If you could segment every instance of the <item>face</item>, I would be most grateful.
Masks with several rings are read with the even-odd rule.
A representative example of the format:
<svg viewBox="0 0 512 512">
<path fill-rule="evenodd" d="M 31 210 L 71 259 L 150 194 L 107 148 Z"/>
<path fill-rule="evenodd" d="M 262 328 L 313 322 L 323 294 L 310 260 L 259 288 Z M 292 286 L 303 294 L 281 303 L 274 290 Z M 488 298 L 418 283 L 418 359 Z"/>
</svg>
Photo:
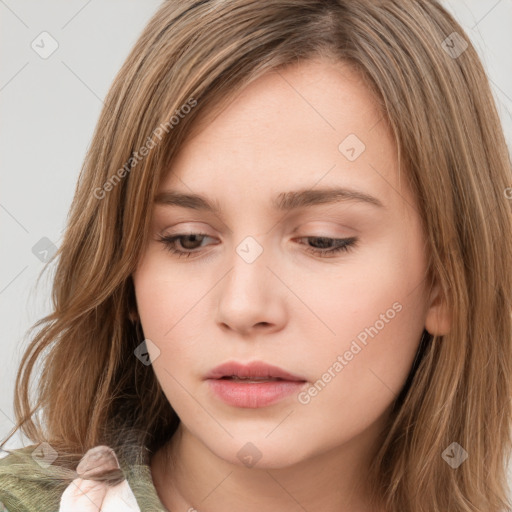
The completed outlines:
<svg viewBox="0 0 512 512">
<path fill-rule="evenodd" d="M 265 75 L 243 91 L 218 116 L 201 126 L 182 148 L 158 190 L 161 201 L 153 206 L 151 236 L 133 277 L 139 314 L 155 374 L 185 429 L 217 456 L 240 465 L 239 451 L 250 441 L 262 455 L 259 467 L 282 467 L 346 445 L 382 423 L 409 373 L 422 332 L 433 313 L 426 286 L 426 250 L 416 203 L 402 174 L 400 181 L 395 143 L 368 89 L 348 65 L 318 60 Z M 225 361 L 244 363 L 259 361 L 276 366 L 306 381 L 291 386 L 292 392 L 272 402 L 227 403 L 216 394 L 206 374 Z M 201 195 L 220 209 L 219 213 L 192 206 L 190 201 L 175 205 L 166 192 Z M 293 205 L 291 193 L 303 190 L 312 201 Z M 321 191 L 348 189 L 358 195 L 322 196 Z"/>
</svg>

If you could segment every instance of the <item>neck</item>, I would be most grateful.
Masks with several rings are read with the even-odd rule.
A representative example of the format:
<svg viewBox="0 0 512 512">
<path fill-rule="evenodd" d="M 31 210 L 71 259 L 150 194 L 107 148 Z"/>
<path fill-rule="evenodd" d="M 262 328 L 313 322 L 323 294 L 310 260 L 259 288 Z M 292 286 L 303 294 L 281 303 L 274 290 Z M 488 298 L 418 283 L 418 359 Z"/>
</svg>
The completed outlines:
<svg viewBox="0 0 512 512">
<path fill-rule="evenodd" d="M 369 446 L 375 448 L 375 444 L 367 441 L 377 439 L 379 425 L 375 424 L 359 436 L 346 444 L 302 460 L 292 465 L 276 467 L 258 467 L 258 463 L 251 467 L 230 462 L 216 455 L 186 428 L 181 422 L 177 431 L 166 445 L 156 452 L 151 461 L 151 469 L 156 490 L 162 502 L 168 510 L 207 510 L 211 512 L 223 512 L 227 510 L 243 510 L 247 512 L 258 512 L 262 510 L 288 512 L 319 510 L 326 512 L 377 512 L 368 501 L 369 491 L 365 486 L 367 470 L 375 452 Z"/>
</svg>

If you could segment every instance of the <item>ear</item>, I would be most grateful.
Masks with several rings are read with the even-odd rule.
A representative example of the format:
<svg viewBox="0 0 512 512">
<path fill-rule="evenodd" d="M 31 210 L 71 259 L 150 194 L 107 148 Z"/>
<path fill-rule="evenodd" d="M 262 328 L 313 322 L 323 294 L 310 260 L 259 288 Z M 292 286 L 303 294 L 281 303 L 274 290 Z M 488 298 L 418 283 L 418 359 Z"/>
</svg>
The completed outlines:
<svg viewBox="0 0 512 512">
<path fill-rule="evenodd" d="M 440 336 L 450 333 L 452 322 L 452 316 L 445 297 L 441 289 L 440 285 L 436 282 L 432 288 L 429 299 L 429 304 L 426 315 L 425 322 L 425 328 L 430 334 Z"/>
</svg>

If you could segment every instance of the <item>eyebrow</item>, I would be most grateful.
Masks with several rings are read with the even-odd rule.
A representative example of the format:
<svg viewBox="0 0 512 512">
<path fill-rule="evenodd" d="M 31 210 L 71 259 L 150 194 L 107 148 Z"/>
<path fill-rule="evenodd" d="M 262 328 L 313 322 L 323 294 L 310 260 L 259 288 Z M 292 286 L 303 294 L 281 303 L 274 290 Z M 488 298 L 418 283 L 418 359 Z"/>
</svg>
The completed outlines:
<svg viewBox="0 0 512 512">
<path fill-rule="evenodd" d="M 385 208 L 384 204 L 375 197 L 355 189 L 339 188 L 309 189 L 302 189 L 293 191 L 283 192 L 279 194 L 272 200 L 271 205 L 276 211 L 290 211 L 322 204 L 329 204 L 347 201 L 354 201 L 369 204 L 381 208 Z M 170 205 L 197 210 L 211 212 L 220 216 L 222 215 L 222 210 L 218 202 L 209 200 L 204 195 L 184 193 L 170 190 L 166 190 L 156 195 L 154 200 L 155 204 Z"/>
</svg>

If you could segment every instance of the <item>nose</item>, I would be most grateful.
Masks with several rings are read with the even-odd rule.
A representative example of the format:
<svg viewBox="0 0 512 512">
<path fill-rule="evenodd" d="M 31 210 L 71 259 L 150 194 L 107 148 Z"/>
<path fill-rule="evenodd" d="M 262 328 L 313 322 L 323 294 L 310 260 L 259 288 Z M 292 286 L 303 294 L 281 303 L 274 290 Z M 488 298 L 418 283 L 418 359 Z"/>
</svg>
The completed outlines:
<svg viewBox="0 0 512 512">
<path fill-rule="evenodd" d="M 253 239 L 246 243 L 242 242 L 235 250 L 230 260 L 231 266 L 229 270 L 217 287 L 218 298 L 217 317 L 217 323 L 225 330 L 231 330 L 246 336 L 252 333 L 271 333 L 282 329 L 286 321 L 287 310 L 286 305 L 286 294 L 291 294 L 276 276 L 276 264 L 272 262 L 268 250 L 260 250 Z"/>
</svg>

